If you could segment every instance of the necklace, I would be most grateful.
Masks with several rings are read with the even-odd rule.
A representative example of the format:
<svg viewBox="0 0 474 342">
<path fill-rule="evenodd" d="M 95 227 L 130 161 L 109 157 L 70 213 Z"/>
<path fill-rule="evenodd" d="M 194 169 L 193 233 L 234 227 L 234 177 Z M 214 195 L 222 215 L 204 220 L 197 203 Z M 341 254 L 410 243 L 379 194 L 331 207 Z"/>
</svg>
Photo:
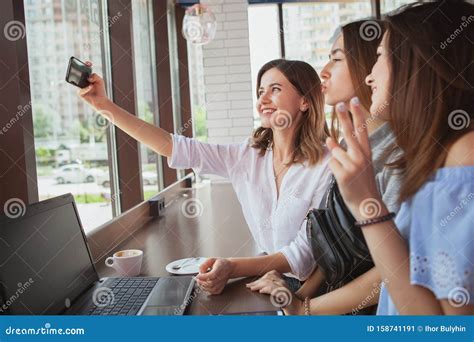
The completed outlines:
<svg viewBox="0 0 474 342">
<path fill-rule="evenodd" d="M 282 163 L 282 165 L 281 169 L 277 172 L 276 173 L 274 169 L 274 173 L 275 172 L 274 178 L 275 182 L 283 171 L 291 166 L 286 163 Z"/>
<path fill-rule="evenodd" d="M 287 162 L 282 162 L 281 164 L 282 166 L 278 172 L 277 172 L 275 167 L 273 167 L 274 169 L 274 180 L 277 181 L 279 176 L 280 176 L 283 171 L 291 166 L 292 165 Z M 291 161 L 293 161 L 294 157 L 294 152 L 293 150 Z M 270 148 L 273 147 L 273 142 L 270 147 Z M 273 153 L 273 155 L 273 160 L 275 157 Z"/>
</svg>

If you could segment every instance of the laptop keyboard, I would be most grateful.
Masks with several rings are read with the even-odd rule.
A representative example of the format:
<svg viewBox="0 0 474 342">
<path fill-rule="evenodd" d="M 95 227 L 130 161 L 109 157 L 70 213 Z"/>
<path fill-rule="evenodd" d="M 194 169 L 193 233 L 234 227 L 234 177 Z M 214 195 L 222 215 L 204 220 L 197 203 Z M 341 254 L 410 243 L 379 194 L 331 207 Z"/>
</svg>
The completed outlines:
<svg viewBox="0 0 474 342">
<path fill-rule="evenodd" d="M 158 278 L 142 278 L 136 277 L 134 278 L 110 278 L 101 286 L 109 289 L 109 300 L 105 303 L 101 305 L 94 304 L 89 310 L 84 313 L 87 315 L 136 315 L 146 300 L 158 281 Z"/>
</svg>

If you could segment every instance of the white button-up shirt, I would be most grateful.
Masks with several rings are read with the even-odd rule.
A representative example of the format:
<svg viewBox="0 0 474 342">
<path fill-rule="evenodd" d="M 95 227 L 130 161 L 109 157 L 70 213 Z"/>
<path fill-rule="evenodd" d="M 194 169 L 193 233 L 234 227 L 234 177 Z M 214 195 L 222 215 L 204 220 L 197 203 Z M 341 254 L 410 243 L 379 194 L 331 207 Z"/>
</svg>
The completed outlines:
<svg viewBox="0 0 474 342">
<path fill-rule="evenodd" d="M 250 146 L 250 139 L 242 143 L 228 144 L 213 144 L 205 143 L 179 135 L 172 135 L 173 145 L 172 157 L 168 159 L 169 166 L 173 168 L 192 168 L 197 174 L 213 174 L 228 178 L 231 182 L 241 205 L 243 213 L 252 235 L 260 249 L 267 254 L 281 252 L 286 258 L 291 268 L 293 275 L 302 280 L 306 279 L 316 267 L 310 243 L 307 238 L 305 218 L 309 209 L 318 207 L 330 181 L 329 158 L 329 152 L 326 148 L 323 159 L 316 166 L 311 166 L 306 162 L 293 164 L 288 170 L 282 181 L 278 197 L 273 166 L 273 153 L 270 147 L 263 156 L 259 155 L 259 150 Z"/>
</svg>

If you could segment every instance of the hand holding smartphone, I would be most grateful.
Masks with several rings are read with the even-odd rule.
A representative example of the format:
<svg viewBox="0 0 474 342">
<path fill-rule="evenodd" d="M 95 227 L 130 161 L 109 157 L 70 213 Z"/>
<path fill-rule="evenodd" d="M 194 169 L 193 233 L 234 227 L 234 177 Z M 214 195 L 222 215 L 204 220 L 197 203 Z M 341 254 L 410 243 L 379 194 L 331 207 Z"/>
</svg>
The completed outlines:
<svg viewBox="0 0 474 342">
<path fill-rule="evenodd" d="M 74 85 L 80 88 L 85 88 L 90 84 L 88 80 L 92 73 L 92 68 L 86 65 L 85 63 L 74 57 L 71 57 L 69 61 L 66 77 L 66 82 Z"/>
</svg>

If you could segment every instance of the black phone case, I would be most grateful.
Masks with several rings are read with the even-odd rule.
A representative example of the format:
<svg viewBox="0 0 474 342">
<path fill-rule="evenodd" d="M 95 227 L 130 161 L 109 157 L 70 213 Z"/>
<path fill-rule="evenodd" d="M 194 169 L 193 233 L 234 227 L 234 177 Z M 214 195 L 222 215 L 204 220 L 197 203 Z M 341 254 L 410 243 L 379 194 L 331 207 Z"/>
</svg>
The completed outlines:
<svg viewBox="0 0 474 342">
<path fill-rule="evenodd" d="M 75 57 L 71 57 L 69 61 L 66 77 L 66 82 L 74 85 L 80 88 L 85 88 L 90 84 L 87 79 L 89 78 L 92 73 L 92 69 L 84 63 Z"/>
</svg>

